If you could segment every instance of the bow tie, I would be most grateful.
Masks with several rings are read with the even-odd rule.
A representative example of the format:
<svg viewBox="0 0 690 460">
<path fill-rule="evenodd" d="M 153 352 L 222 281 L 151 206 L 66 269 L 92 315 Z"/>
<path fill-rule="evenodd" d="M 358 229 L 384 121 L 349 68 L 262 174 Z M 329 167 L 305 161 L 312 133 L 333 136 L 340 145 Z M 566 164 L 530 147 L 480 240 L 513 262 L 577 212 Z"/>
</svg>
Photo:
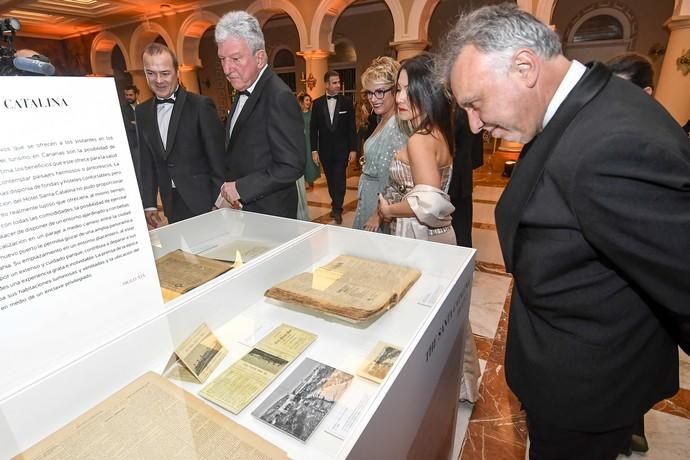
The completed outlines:
<svg viewBox="0 0 690 460">
<path fill-rule="evenodd" d="M 247 90 L 242 90 L 244 91 L 240 91 L 236 94 L 241 95 L 243 95 L 247 97 L 249 97 L 251 94 L 252 93 Z"/>
<path fill-rule="evenodd" d="M 168 103 L 173 104 L 175 103 L 175 99 L 171 98 L 159 99 L 161 98 L 156 98 L 156 103 L 157 105 L 164 104 Z"/>
<path fill-rule="evenodd" d="M 336 99 L 337 99 L 337 95 L 330 96 L 332 95 L 330 95 L 325 96 L 327 97 L 327 100 Z"/>
</svg>

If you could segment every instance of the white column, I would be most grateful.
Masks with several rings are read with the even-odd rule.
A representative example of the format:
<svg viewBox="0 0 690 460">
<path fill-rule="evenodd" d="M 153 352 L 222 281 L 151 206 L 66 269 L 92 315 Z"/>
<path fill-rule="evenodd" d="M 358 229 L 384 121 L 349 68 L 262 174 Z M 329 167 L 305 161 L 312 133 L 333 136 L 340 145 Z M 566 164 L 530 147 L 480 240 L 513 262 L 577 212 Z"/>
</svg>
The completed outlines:
<svg viewBox="0 0 690 460">
<path fill-rule="evenodd" d="M 657 99 L 671 114 L 680 124 L 684 124 L 690 117 L 690 73 L 683 75 L 683 65 L 679 66 L 679 60 L 690 47 L 690 15 L 684 16 L 675 16 L 668 20 L 665 25 L 671 30 L 665 55 L 663 60 L 655 94 Z M 688 63 L 687 70 L 690 71 L 690 52 L 687 56 Z"/>
<path fill-rule="evenodd" d="M 302 51 L 297 53 L 297 55 L 302 56 L 306 63 L 305 76 L 308 80 L 313 77 L 314 81 L 314 86 L 305 88 L 305 91 L 313 98 L 319 97 L 325 93 L 325 87 L 323 78 L 328 69 L 328 62 L 327 60 L 330 52 L 322 50 L 313 50 L 311 51 Z"/>
<path fill-rule="evenodd" d="M 408 41 L 390 42 L 390 46 L 396 50 L 397 54 L 397 59 L 400 63 L 405 60 L 416 56 L 424 52 L 430 44 L 427 40 L 412 40 Z"/>
</svg>

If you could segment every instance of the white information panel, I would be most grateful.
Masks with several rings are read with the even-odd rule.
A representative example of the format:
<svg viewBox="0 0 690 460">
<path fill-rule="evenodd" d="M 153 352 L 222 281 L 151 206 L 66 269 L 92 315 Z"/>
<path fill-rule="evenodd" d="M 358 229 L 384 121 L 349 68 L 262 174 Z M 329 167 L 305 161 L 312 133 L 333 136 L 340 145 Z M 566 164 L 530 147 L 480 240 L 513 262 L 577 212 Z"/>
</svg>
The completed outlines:
<svg viewBox="0 0 690 460">
<path fill-rule="evenodd" d="M 3 77 L 0 86 L 0 125 L 2 129 L 0 148 L 0 351 L 0 400 L 90 352 L 161 313 L 163 305 L 140 198 L 115 87 L 112 78 L 58 77 Z"/>
</svg>

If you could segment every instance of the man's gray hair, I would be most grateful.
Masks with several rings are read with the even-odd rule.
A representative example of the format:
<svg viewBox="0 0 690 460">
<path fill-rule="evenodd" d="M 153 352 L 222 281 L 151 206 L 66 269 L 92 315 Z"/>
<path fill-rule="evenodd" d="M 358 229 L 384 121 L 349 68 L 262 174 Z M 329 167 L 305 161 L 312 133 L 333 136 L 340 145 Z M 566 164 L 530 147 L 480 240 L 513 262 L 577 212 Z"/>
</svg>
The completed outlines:
<svg viewBox="0 0 690 460">
<path fill-rule="evenodd" d="M 465 46 L 472 45 L 482 53 L 495 54 L 499 57 L 506 57 L 497 62 L 497 70 L 510 65 L 509 59 L 515 51 L 521 48 L 527 48 L 532 50 L 538 55 L 547 59 L 555 57 L 561 53 L 561 46 L 559 36 L 546 25 L 528 13 L 519 9 L 516 4 L 505 3 L 498 5 L 486 6 L 461 16 L 456 24 L 449 33 L 437 59 L 437 71 L 439 77 L 445 85 L 449 87 L 450 73 L 457 58 Z"/>
<path fill-rule="evenodd" d="M 260 50 L 265 50 L 265 42 L 261 27 L 258 21 L 255 17 L 244 11 L 232 11 L 225 14 L 220 20 L 216 26 L 215 31 L 215 41 L 219 44 L 231 38 L 244 40 L 247 44 L 253 54 Z"/>
</svg>

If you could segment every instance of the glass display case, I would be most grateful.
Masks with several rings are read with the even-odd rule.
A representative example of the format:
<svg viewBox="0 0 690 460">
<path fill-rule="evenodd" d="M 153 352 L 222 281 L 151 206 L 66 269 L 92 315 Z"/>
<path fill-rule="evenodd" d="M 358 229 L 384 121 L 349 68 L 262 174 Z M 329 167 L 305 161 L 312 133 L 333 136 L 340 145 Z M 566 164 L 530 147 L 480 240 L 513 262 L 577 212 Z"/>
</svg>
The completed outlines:
<svg viewBox="0 0 690 460">
<path fill-rule="evenodd" d="M 211 288 L 226 278 L 234 276 L 240 266 L 265 256 L 280 245 L 299 238 L 316 230 L 321 225 L 309 222 L 223 208 L 202 215 L 149 231 L 153 253 L 156 260 L 169 253 L 178 249 L 201 256 L 231 262 L 235 268 L 199 287 L 194 290 Z M 167 308 L 173 307 L 180 302 L 180 297 L 168 301 Z"/>
<path fill-rule="evenodd" d="M 429 458 L 451 454 L 463 347 L 462 333 L 468 314 L 475 250 L 330 226 L 272 218 L 236 211 L 222 210 L 151 232 L 151 239 L 156 257 L 179 248 L 202 254 L 239 238 L 267 242 L 275 246 L 238 270 L 234 270 L 176 299 L 174 308 L 134 329 L 0 402 L 0 457 L 11 457 L 38 442 L 146 372 L 163 374 L 176 347 L 205 322 L 229 352 L 204 385 L 171 378 L 172 382 L 198 397 L 201 389 L 251 349 L 266 333 L 283 323 L 317 335 L 317 339 L 238 415 L 206 401 L 213 408 L 287 452 L 289 458 L 404 458 L 415 452 L 425 452 Z M 297 274 L 312 271 L 342 254 L 383 261 L 420 270 L 421 276 L 398 303 L 377 319 L 359 325 L 314 311 L 270 299 L 263 295 L 268 288 Z M 355 376 L 346 391 L 305 442 L 289 435 L 253 415 L 266 398 L 287 381 L 299 365 L 308 358 Z M 358 377 L 358 369 L 379 341 L 398 346 L 402 351 L 382 384 Z"/>
</svg>

